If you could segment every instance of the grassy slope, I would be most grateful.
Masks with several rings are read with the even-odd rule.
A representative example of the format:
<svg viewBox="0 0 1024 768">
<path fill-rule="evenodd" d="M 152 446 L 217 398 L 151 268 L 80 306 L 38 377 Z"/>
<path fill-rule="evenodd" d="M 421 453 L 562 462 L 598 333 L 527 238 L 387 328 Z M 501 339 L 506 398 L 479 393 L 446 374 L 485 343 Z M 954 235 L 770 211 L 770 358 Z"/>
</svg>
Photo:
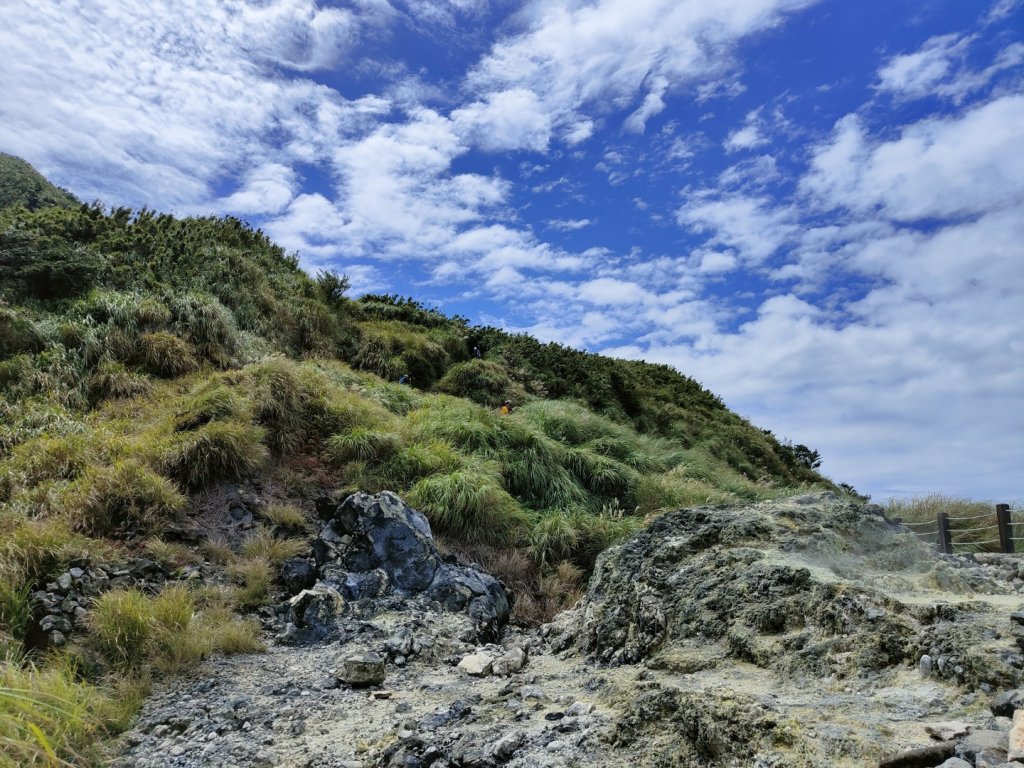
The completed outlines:
<svg viewBox="0 0 1024 768">
<path fill-rule="evenodd" d="M 143 551 L 178 566 L 199 555 L 223 563 L 225 584 L 183 595 L 147 597 L 114 593 L 94 607 L 93 630 L 76 653 L 88 659 L 92 684 L 116 685 L 100 723 L 0 699 L 0 736 L 34 759 L 52 749 L 69 755 L 98 728 L 116 728 L 147 674 L 181 668 L 208 651 L 252 648 L 252 628 L 230 615 L 268 599 L 277 561 L 303 547 L 295 539 L 313 497 L 332 489 L 396 490 L 425 512 L 450 547 L 480 559 L 518 588 L 521 618 L 542 617 L 559 607 L 599 552 L 660 510 L 695 503 L 765 498 L 823 481 L 794 451 L 727 410 L 716 396 L 667 367 L 609 359 L 470 324 L 394 297 L 344 298 L 344 281 L 327 274 L 313 280 L 270 240 L 235 219 L 191 218 L 75 204 L 18 160 L 1 156 L 0 189 L 8 205 L 0 213 L 0 538 L 0 643 L 11 655 L 0 690 L 73 686 L 68 651 L 36 669 L 20 657 L 30 593 L 84 550 L 123 555 Z M 168 524 L 190 507 L 190 498 L 226 482 L 257 478 L 279 490 L 263 527 L 243 543 L 206 542 L 201 554 L 160 538 Z M 507 397 L 518 406 L 508 418 L 494 410 Z M 40 741 L 27 724 L 39 722 L 49 741 Z M 412 377 L 413 388 L 393 383 L 403 374 Z M 125 641 L 120 628 L 142 627 Z"/>
</svg>

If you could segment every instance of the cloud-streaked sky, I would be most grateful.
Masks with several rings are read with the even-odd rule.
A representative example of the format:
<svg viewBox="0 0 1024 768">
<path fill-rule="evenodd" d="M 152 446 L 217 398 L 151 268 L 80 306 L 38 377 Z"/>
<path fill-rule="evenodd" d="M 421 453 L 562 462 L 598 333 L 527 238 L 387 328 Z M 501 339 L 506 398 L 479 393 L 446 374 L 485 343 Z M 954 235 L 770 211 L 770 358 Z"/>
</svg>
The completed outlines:
<svg viewBox="0 0 1024 768">
<path fill-rule="evenodd" d="M 228 212 L 262 227 L 312 271 L 327 266 L 351 275 L 356 292 L 395 292 L 489 324 L 613 355 L 667 363 L 702 382 L 753 423 L 822 451 L 825 473 L 877 498 L 938 491 L 1011 502 L 1024 498 L 1024 8 L 1022 0 L 353 0 L 7 0 L 0 8 L 0 149 L 26 158 L 51 179 L 86 199 L 186 213 Z"/>
</svg>

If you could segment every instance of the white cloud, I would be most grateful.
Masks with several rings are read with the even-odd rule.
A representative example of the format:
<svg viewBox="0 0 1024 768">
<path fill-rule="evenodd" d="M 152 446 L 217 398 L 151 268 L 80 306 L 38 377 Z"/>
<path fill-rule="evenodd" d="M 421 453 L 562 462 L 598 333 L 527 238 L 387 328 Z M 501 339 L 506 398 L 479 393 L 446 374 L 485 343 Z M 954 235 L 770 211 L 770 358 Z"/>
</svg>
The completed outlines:
<svg viewBox="0 0 1024 768">
<path fill-rule="evenodd" d="M 243 177 L 240 189 L 231 195 L 218 201 L 218 207 L 223 212 L 236 215 L 267 214 L 275 214 L 280 212 L 293 200 L 298 188 L 298 176 L 292 168 L 276 163 L 267 163 L 253 169 Z"/>
<path fill-rule="evenodd" d="M 879 71 L 878 90 L 892 94 L 901 99 L 917 99 L 929 96 L 945 98 L 959 104 L 970 95 L 986 88 L 1000 73 L 1017 68 L 1024 62 L 1024 44 L 1016 42 L 1005 47 L 997 54 L 992 64 L 982 70 L 974 70 L 967 66 L 965 61 L 971 47 L 978 40 L 978 36 L 945 35 L 931 38 L 916 52 L 893 57 Z"/>
<path fill-rule="evenodd" d="M 734 249 L 745 261 L 755 264 L 762 262 L 773 254 L 795 234 L 798 228 L 792 210 L 784 207 L 775 207 L 772 200 L 766 197 L 752 197 L 741 194 L 725 194 L 717 197 L 706 191 L 695 195 L 693 200 L 684 205 L 677 213 L 677 222 L 697 232 L 712 232 L 710 242 Z"/>
<path fill-rule="evenodd" d="M 904 129 L 899 139 L 883 142 L 871 141 L 858 117 L 848 116 L 837 123 L 832 139 L 815 150 L 809 175 L 803 180 L 803 190 L 819 205 L 825 208 L 844 207 L 863 213 L 879 208 L 884 215 L 903 222 L 922 218 L 977 215 L 1020 199 L 1024 191 L 1024 154 L 1018 150 L 1024 143 L 1024 96 L 1012 94 L 975 107 L 956 117 L 924 120 Z"/>
<path fill-rule="evenodd" d="M 643 303 L 648 297 L 648 293 L 638 283 L 610 278 L 599 278 L 584 282 L 579 287 L 578 295 L 582 300 L 599 305 L 615 305 Z"/>
<path fill-rule="evenodd" d="M 462 134 L 486 151 L 513 150 L 524 149 L 542 152 L 547 148 L 552 129 L 550 119 L 544 112 L 537 97 L 532 91 L 522 88 L 515 88 L 486 95 L 485 101 L 479 101 L 454 111 L 451 116 Z"/>
<path fill-rule="evenodd" d="M 931 38 L 916 53 L 894 56 L 879 72 L 880 81 L 878 88 L 883 91 L 887 91 L 909 98 L 916 98 L 929 94 L 939 82 L 947 77 L 954 65 L 954 59 L 962 59 L 971 43 L 971 38 L 954 35 L 945 35 Z"/>
<path fill-rule="evenodd" d="M 377 99 L 353 104 L 332 90 L 304 79 L 279 77 L 276 65 L 304 71 L 336 63 L 362 28 L 380 23 L 381 11 L 363 5 L 358 12 L 319 7 L 313 0 L 283 0 L 272 5 L 196 0 L 186 9 L 172 2 L 77 3 L 72 6 L 11 0 L 0 7 L 0 45 L 6 61 L 0 72 L 0 146 L 33 162 L 41 171 L 87 198 L 101 197 L 113 203 L 164 207 L 190 206 L 209 201 L 214 184 L 254 166 L 314 157 L 343 134 L 363 124 L 368 110 L 376 115 L 384 108 Z"/>
<path fill-rule="evenodd" d="M 562 231 L 576 231 L 590 226 L 593 222 L 589 219 L 564 219 L 566 220 L 553 219 L 546 222 L 548 227 Z"/>
<path fill-rule="evenodd" d="M 761 114 L 761 107 L 748 113 L 744 121 L 743 126 L 730 133 L 723 145 L 727 152 L 733 152 L 753 149 L 768 144 L 769 140 L 764 134 L 765 127 Z"/>
<path fill-rule="evenodd" d="M 648 119 L 663 109 L 665 93 L 688 84 L 699 85 L 701 80 L 717 79 L 733 66 L 731 51 L 741 38 L 776 24 L 783 15 L 811 5 L 815 0 L 721 0 L 713 4 L 689 0 L 599 0 L 590 4 L 566 4 L 542 0 L 527 7 L 520 15 L 527 29 L 494 45 L 467 78 L 467 85 L 477 93 L 497 93 L 512 88 L 526 88 L 536 94 L 544 110 L 568 143 L 575 144 L 590 135 L 588 110 L 626 107 L 640 92 L 645 94 L 641 105 L 626 122 L 627 131 L 642 131 Z"/>
</svg>

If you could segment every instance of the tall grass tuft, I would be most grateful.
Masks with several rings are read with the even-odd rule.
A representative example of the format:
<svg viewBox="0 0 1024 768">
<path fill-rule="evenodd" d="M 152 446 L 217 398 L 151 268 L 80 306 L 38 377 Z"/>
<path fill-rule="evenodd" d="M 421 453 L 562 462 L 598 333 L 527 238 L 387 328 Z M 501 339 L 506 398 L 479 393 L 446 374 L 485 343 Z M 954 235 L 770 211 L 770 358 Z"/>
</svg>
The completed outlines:
<svg viewBox="0 0 1024 768">
<path fill-rule="evenodd" d="M 67 516 L 77 530 L 96 535 L 112 535 L 125 528 L 137 527 L 149 532 L 158 532 L 185 506 L 186 500 L 171 481 L 133 459 L 118 460 L 110 467 L 90 466 L 67 490 L 65 497 Z"/>
<path fill-rule="evenodd" d="M 149 651 L 149 644 L 156 628 L 156 621 L 152 602 L 142 593 L 133 589 L 116 589 L 104 593 L 97 598 L 90 613 L 91 643 L 108 662 L 116 667 L 131 667 L 141 663 Z"/>
<path fill-rule="evenodd" d="M 503 546 L 517 542 L 529 527 L 529 518 L 516 502 L 502 487 L 493 473 L 470 469 L 465 469 L 446 474 L 433 475 L 419 481 L 410 491 L 408 498 L 411 505 L 425 512 L 436 529 L 466 542 Z"/>
<path fill-rule="evenodd" d="M 204 384 L 184 403 L 184 407 L 174 415 L 174 426 L 177 431 L 190 431 L 214 421 L 223 420 L 238 415 L 244 415 L 245 410 L 242 399 L 230 388 L 218 382 Z"/>
<path fill-rule="evenodd" d="M 195 371 L 199 366 L 192 347 L 187 342 L 172 334 L 164 331 L 141 334 L 136 343 L 135 360 L 147 373 L 162 377 L 174 377 Z"/>
<path fill-rule="evenodd" d="M 372 464 L 378 464 L 391 458 L 402 446 L 398 435 L 358 427 L 347 432 L 335 435 L 327 440 L 324 447 L 326 457 L 336 465 L 342 465 L 351 461 L 360 461 Z"/>
<path fill-rule="evenodd" d="M 149 393 L 152 389 L 152 383 L 144 376 L 129 370 L 122 363 L 109 359 L 103 359 L 97 366 L 91 375 L 88 383 L 90 396 L 94 403 L 106 399 L 120 399 L 133 397 Z"/>
<path fill-rule="evenodd" d="M 180 434 L 173 439 L 162 460 L 163 469 L 188 489 L 201 489 L 221 480 L 241 480 L 254 474 L 266 463 L 268 452 L 262 441 L 265 434 L 264 430 L 253 425 L 230 421 L 209 423 L 193 431 Z"/>
</svg>

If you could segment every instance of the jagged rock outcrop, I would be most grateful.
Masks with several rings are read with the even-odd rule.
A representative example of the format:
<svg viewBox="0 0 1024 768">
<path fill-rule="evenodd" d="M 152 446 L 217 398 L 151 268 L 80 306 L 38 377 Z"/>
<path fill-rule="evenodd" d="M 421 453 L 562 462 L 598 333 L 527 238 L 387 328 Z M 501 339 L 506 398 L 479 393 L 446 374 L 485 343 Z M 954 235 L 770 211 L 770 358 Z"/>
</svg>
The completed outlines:
<svg viewBox="0 0 1024 768">
<path fill-rule="evenodd" d="M 326 523 L 313 545 L 315 566 L 311 574 L 307 565 L 296 560 L 287 562 L 281 577 L 287 585 L 300 586 L 315 578 L 317 582 L 292 599 L 292 621 L 299 630 L 310 628 L 307 639 L 322 639 L 330 633 L 331 618 L 343 612 L 345 604 L 390 597 L 407 598 L 418 597 L 438 604 L 442 610 L 465 613 L 474 621 L 480 639 L 496 639 L 499 628 L 508 621 L 512 597 L 498 580 L 486 573 L 443 557 L 436 548 L 427 518 L 390 491 L 374 495 L 354 493 L 332 509 L 321 504 L 320 511 Z"/>
</svg>

